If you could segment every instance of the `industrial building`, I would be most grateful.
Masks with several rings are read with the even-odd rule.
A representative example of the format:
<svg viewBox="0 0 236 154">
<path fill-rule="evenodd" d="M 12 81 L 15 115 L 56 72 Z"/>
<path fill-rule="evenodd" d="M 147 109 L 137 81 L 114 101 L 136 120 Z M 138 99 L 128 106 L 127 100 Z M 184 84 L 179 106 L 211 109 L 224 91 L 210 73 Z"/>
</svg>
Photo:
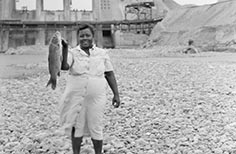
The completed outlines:
<svg viewBox="0 0 236 154">
<path fill-rule="evenodd" d="M 152 29 L 156 23 L 162 20 L 163 16 L 156 16 L 159 9 L 157 5 L 159 0 L 150 1 L 138 0 L 92 0 L 92 11 L 82 10 L 71 10 L 72 0 L 63 0 L 63 10 L 59 10 L 53 11 L 44 9 L 44 0 L 35 0 L 36 10 L 28 10 L 26 6 L 20 9 L 16 9 L 16 3 L 20 0 L 0 0 L 0 29 L 1 27 L 0 35 L 0 52 L 4 52 L 11 48 L 15 48 L 19 46 L 30 45 L 47 45 L 52 35 L 56 31 L 60 31 L 65 39 L 67 39 L 72 46 L 75 46 L 77 41 L 76 36 L 78 26 L 83 23 L 91 23 L 96 29 L 96 34 L 95 36 L 97 45 L 104 48 L 125 47 L 138 46 L 146 41 Z"/>
</svg>

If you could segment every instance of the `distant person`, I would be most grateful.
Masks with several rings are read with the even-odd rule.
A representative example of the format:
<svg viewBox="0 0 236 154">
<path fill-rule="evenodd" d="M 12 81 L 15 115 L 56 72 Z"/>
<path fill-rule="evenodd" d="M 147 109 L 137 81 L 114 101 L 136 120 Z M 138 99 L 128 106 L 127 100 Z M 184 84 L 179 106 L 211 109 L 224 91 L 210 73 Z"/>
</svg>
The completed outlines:
<svg viewBox="0 0 236 154">
<path fill-rule="evenodd" d="M 97 47 L 94 43 L 94 30 L 92 26 L 88 25 L 81 25 L 77 33 L 78 46 L 68 51 L 68 45 L 66 41 L 62 41 L 63 47 L 64 47 L 63 52 L 62 70 L 68 70 L 69 73 L 65 90 L 60 103 L 60 120 L 61 124 L 65 131 L 67 135 L 71 136 L 73 153 L 75 154 L 79 154 L 82 141 L 83 137 L 91 136 L 92 140 L 94 146 L 95 154 L 102 154 L 103 136 L 103 120 L 105 105 L 107 100 L 106 95 L 106 83 L 107 81 L 114 95 L 112 101 L 112 105 L 117 108 L 118 108 L 120 104 L 120 100 L 116 81 L 113 70 L 113 67 L 108 54 L 106 50 Z"/>
<path fill-rule="evenodd" d="M 188 47 L 182 52 L 186 54 L 191 53 L 199 53 L 198 49 L 194 46 L 194 42 L 191 38 L 188 42 Z"/>
</svg>

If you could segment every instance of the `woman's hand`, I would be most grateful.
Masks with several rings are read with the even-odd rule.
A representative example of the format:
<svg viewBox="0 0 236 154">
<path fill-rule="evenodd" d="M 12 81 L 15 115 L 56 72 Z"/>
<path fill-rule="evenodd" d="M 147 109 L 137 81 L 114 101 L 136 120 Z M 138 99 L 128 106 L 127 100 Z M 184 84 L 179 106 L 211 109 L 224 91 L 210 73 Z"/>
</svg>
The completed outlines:
<svg viewBox="0 0 236 154">
<path fill-rule="evenodd" d="M 118 108 L 120 105 L 120 100 L 119 95 L 114 95 L 113 99 L 112 100 L 112 105 L 116 108 Z"/>
<path fill-rule="evenodd" d="M 110 87 L 114 95 L 113 99 L 112 100 L 112 105 L 116 108 L 118 108 L 120 105 L 120 99 L 118 90 L 116 80 L 114 74 L 114 72 L 112 71 L 108 71 L 110 72 L 105 72 L 105 77 L 108 83 L 108 84 Z"/>
<path fill-rule="evenodd" d="M 61 41 L 63 47 L 67 47 L 66 48 L 68 47 L 68 43 L 63 37 Z"/>
</svg>

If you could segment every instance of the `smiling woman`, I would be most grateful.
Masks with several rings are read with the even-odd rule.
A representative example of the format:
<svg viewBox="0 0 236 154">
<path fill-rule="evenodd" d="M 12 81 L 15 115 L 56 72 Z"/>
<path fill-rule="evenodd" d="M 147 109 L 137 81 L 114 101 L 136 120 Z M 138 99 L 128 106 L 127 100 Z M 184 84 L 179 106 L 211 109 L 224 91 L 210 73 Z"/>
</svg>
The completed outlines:
<svg viewBox="0 0 236 154">
<path fill-rule="evenodd" d="M 79 29 L 77 33 L 78 42 L 78 46 L 69 50 L 67 42 L 62 41 L 63 47 L 62 56 L 63 54 L 62 66 L 62 70 L 68 71 L 68 76 L 65 90 L 62 96 L 59 104 L 60 114 L 60 121 L 61 127 L 64 131 L 65 135 L 71 137 L 73 153 L 75 154 L 79 154 L 83 137 L 90 137 L 92 141 L 94 146 L 95 154 L 102 154 L 103 138 L 104 116 L 104 112 L 106 108 L 107 96 L 107 82 L 110 87 L 113 93 L 112 105 L 116 108 L 120 106 L 120 101 L 119 94 L 115 77 L 113 70 L 113 66 L 107 50 L 100 48 L 98 48 L 94 42 L 94 27 L 90 25 L 80 25 Z"/>
</svg>

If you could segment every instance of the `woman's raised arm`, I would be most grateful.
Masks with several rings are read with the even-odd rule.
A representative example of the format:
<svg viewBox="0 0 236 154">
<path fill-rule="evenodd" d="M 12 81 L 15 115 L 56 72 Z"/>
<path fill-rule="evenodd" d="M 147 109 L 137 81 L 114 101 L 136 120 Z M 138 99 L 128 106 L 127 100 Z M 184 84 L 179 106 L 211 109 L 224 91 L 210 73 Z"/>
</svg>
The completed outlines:
<svg viewBox="0 0 236 154">
<path fill-rule="evenodd" d="M 67 61 L 68 57 L 68 44 L 63 38 L 62 41 L 62 59 L 61 70 L 69 70 L 69 65 Z"/>
</svg>

